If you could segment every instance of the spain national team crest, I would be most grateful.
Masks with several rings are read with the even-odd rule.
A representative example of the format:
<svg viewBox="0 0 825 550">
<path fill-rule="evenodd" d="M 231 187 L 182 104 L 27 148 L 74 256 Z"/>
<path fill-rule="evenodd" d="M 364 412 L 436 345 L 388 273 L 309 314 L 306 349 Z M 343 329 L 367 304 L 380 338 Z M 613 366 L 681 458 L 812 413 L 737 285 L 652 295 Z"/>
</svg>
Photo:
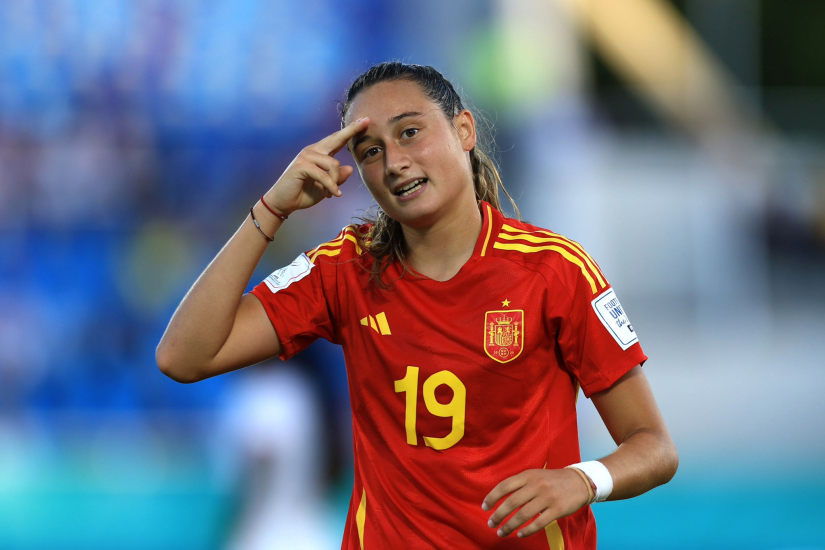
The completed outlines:
<svg viewBox="0 0 825 550">
<path fill-rule="evenodd" d="M 493 359 L 501 363 L 512 361 L 520 355 L 524 347 L 524 310 L 501 310 L 499 311 L 488 311 L 485 316 L 484 339 L 484 346 L 486 354 Z"/>
</svg>

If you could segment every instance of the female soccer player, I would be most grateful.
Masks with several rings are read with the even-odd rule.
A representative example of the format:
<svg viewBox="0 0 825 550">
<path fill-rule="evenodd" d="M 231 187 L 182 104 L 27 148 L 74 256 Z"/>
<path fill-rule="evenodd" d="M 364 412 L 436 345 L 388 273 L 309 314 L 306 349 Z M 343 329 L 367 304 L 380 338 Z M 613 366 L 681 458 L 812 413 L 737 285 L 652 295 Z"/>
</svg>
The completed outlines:
<svg viewBox="0 0 825 550">
<path fill-rule="evenodd" d="M 679 458 L 640 365 L 647 359 L 615 293 L 598 266 L 579 244 L 545 229 L 501 215 L 498 188 L 504 190 L 495 167 L 477 146 L 476 121 L 447 80 L 433 68 L 392 62 L 372 67 L 353 83 L 344 102 L 341 130 L 302 150 L 192 287 L 174 314 L 157 350 L 160 370 L 179 382 L 193 382 L 278 356 L 285 361 L 320 337 L 341 345 L 345 354 L 353 418 L 355 479 L 342 548 L 348 550 L 521 548 L 596 549 L 596 529 L 590 503 L 634 497 L 672 479 Z M 336 238 L 298 256 L 292 264 L 274 272 L 247 294 L 243 293 L 265 249 L 288 216 L 342 193 L 340 187 L 355 170 L 332 157 L 347 146 L 362 178 L 380 208 L 375 219 L 345 227 Z M 593 402 L 619 448 L 599 461 L 580 462 L 575 404 L 580 387 Z"/>
</svg>

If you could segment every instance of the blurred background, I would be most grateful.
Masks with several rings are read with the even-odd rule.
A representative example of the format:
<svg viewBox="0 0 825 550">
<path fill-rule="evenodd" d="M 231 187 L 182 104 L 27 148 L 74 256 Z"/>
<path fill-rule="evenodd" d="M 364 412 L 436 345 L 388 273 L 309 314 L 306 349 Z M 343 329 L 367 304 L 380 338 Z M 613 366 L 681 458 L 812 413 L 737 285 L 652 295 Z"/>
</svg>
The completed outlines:
<svg viewBox="0 0 825 550">
<path fill-rule="evenodd" d="M 192 385 L 179 385 L 158 372 L 154 350 L 182 296 L 300 149 L 337 129 L 339 101 L 352 80 L 371 65 L 391 58 L 438 67 L 494 125 L 503 178 L 527 221 L 573 237 L 597 259 L 620 296 L 650 359 L 644 367 L 680 452 L 681 468 L 672 482 L 636 499 L 595 505 L 601 549 L 824 549 L 825 464 L 825 2 L 808 0 L 424 0 L 415 2 L 295 0 L 3 0 L 0 4 L 0 549 L 339 549 L 352 483 L 352 455 L 347 382 L 341 349 L 321 340 L 287 364 L 275 360 Z M 268 251 L 248 287 L 336 233 L 373 202 L 356 175 L 344 186 L 343 196 L 292 216 Z M 615 447 L 589 399 L 578 400 L 583 460 L 600 458 Z"/>
</svg>

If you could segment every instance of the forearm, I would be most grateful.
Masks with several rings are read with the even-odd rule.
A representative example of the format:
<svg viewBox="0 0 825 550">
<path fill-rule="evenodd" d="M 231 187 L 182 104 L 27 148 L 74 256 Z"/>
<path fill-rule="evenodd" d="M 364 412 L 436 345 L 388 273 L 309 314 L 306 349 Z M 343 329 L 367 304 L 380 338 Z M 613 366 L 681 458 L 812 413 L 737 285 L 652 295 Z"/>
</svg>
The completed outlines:
<svg viewBox="0 0 825 550">
<path fill-rule="evenodd" d="M 619 500 L 635 497 L 671 480 L 677 470 L 679 459 L 674 443 L 667 432 L 663 433 L 652 429 L 640 429 L 627 436 L 614 452 L 598 461 L 606 466 L 613 479 L 613 489 L 607 500 Z"/>
<path fill-rule="evenodd" d="M 173 315 L 157 349 L 158 364 L 164 369 L 186 369 L 203 364 L 216 356 L 231 332 L 242 295 L 267 246 L 268 242 L 257 229 L 248 215 L 236 232 L 198 278 L 183 299 Z M 254 207 L 254 212 L 263 232 L 272 237 L 277 231 L 283 221 L 269 213 L 259 201 Z"/>
</svg>

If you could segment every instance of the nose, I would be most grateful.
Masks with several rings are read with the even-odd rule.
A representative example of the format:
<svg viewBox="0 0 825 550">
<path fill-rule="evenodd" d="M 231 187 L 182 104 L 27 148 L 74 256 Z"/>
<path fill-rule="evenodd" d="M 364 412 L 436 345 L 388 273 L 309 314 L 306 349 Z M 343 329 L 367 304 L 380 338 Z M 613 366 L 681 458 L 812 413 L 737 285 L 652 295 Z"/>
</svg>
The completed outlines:
<svg viewBox="0 0 825 550">
<path fill-rule="evenodd" d="M 401 147 L 393 143 L 389 143 L 385 145 L 384 157 L 385 169 L 385 174 L 388 179 L 396 178 L 402 175 L 402 173 L 410 168 L 410 159 Z"/>
</svg>

